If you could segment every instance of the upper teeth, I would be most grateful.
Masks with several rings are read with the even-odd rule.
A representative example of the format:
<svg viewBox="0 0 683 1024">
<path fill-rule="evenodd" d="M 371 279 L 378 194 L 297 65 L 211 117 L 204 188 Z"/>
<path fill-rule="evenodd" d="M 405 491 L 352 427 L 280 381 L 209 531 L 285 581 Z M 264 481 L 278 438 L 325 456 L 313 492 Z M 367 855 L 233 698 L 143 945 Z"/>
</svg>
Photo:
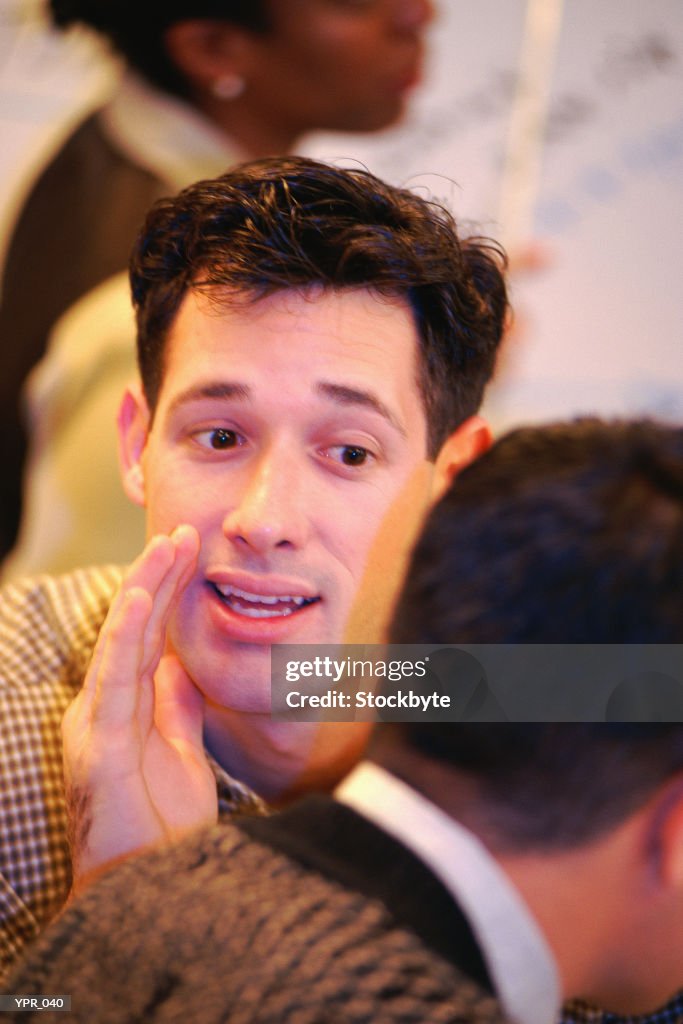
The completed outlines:
<svg viewBox="0 0 683 1024">
<path fill-rule="evenodd" d="M 306 599 L 302 596 L 296 595 L 264 595 L 252 593 L 245 591 L 233 586 L 227 585 L 216 584 L 216 587 L 224 597 L 229 597 L 233 596 L 248 601 L 265 604 L 275 604 L 279 602 L 291 602 L 298 606 L 303 605 Z"/>
</svg>

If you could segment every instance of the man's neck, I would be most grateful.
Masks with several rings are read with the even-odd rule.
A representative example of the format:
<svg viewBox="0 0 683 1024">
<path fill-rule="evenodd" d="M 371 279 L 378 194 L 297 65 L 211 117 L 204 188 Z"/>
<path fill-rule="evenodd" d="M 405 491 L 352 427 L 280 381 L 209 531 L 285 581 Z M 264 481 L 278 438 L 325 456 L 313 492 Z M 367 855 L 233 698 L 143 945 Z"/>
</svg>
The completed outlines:
<svg viewBox="0 0 683 1024">
<path fill-rule="evenodd" d="M 331 791 L 362 756 L 369 731 L 369 723 L 299 723 L 275 721 L 267 714 L 241 712 L 208 705 L 205 716 L 204 736 L 207 749 L 228 773 L 248 785 L 265 800 L 274 805 L 281 805 L 309 791 Z"/>
<path fill-rule="evenodd" d="M 629 974 L 626 938 L 636 939 L 639 930 L 634 883 L 632 850 L 637 823 L 628 818 L 625 823 L 605 836 L 575 848 L 547 853 L 497 853 L 496 858 L 520 893 L 539 923 L 556 958 L 565 998 L 580 998 L 614 1012 L 627 1013 L 637 1010 L 626 998 L 624 980 Z"/>
<path fill-rule="evenodd" d="M 629 937 L 634 938 L 633 949 L 638 947 L 637 901 L 624 897 L 634 889 L 636 851 L 644 845 L 644 811 L 635 813 L 619 826 L 596 839 L 568 849 L 519 852 L 507 850 L 498 834 L 495 811 L 489 808 L 471 777 L 438 761 L 428 760 L 409 749 L 376 744 L 377 762 L 424 795 L 454 820 L 459 821 L 474 832 L 493 855 L 521 896 L 540 927 L 557 963 L 563 999 L 579 998 L 618 1012 L 632 1012 L 624 981 L 636 969 L 629 966 Z"/>
<path fill-rule="evenodd" d="M 281 155 L 293 152 L 300 135 L 281 119 L 272 120 L 254 115 L 245 101 L 241 99 L 228 101 L 217 98 L 208 92 L 196 93 L 194 99 L 197 106 L 207 118 L 251 159 Z"/>
</svg>

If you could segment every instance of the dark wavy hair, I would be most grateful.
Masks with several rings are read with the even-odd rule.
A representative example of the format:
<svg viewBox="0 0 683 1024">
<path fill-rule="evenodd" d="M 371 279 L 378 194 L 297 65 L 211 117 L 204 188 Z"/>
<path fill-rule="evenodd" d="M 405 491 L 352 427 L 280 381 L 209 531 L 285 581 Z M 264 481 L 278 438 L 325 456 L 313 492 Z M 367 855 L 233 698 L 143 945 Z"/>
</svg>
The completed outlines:
<svg viewBox="0 0 683 1024">
<path fill-rule="evenodd" d="M 445 209 L 404 189 L 392 187 L 365 170 L 345 170 L 304 158 L 277 158 L 244 163 L 218 179 L 199 182 L 173 198 L 160 201 L 149 214 L 131 259 L 131 288 L 137 316 L 139 365 L 147 402 L 153 411 L 162 379 L 165 341 L 171 324 L 189 288 L 205 289 L 229 302 L 237 297 L 251 301 L 287 289 L 368 287 L 386 295 L 404 298 L 413 310 L 420 340 L 419 383 L 427 417 L 430 458 L 435 456 L 449 432 L 477 410 L 492 372 L 508 309 L 503 271 L 505 258 L 494 243 L 479 239 L 459 240 L 453 219 Z"/>
<path fill-rule="evenodd" d="M 266 0 L 49 0 L 54 23 L 62 29 L 78 22 L 98 31 L 123 55 L 129 64 L 162 89 L 183 96 L 187 96 L 187 85 L 183 77 L 169 57 L 164 42 L 164 32 L 171 25 L 182 20 L 198 18 L 212 18 L 234 23 L 257 33 L 266 33 L 270 26 L 266 8 Z"/>
</svg>

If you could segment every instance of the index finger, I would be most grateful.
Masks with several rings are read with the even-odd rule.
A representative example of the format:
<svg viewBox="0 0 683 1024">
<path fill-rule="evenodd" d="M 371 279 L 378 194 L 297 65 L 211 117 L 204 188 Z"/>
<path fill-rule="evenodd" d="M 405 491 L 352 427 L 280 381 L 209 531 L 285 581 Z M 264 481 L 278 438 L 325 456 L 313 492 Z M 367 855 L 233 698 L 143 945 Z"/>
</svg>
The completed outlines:
<svg viewBox="0 0 683 1024">
<path fill-rule="evenodd" d="M 164 651 L 167 624 L 171 613 L 182 591 L 193 574 L 199 550 L 199 538 L 196 530 L 192 526 L 182 525 L 174 530 L 170 538 L 175 548 L 175 555 L 173 565 L 160 582 L 154 595 L 152 611 L 145 628 L 143 663 L 143 671 L 153 673 Z"/>
<path fill-rule="evenodd" d="M 129 593 L 138 589 L 146 591 L 152 599 L 149 615 L 138 615 L 129 624 L 129 631 L 124 642 L 138 646 L 142 649 L 145 631 L 153 608 L 154 598 L 175 561 L 175 549 L 170 537 L 159 535 L 150 540 L 139 557 L 135 560 L 126 572 L 116 595 L 113 600 L 100 632 L 83 686 L 83 692 L 88 699 L 93 699 L 97 690 L 99 674 L 110 634 Z"/>
</svg>

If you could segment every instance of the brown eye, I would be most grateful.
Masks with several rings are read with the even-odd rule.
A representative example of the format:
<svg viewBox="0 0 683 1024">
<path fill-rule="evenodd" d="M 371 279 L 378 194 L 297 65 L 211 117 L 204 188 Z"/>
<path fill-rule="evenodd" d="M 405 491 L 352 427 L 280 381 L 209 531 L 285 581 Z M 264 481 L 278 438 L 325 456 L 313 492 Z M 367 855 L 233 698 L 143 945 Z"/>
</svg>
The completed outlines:
<svg viewBox="0 0 683 1024">
<path fill-rule="evenodd" d="M 209 434 L 209 442 L 212 448 L 218 450 L 222 450 L 234 447 L 238 444 L 237 434 L 233 431 L 222 428 L 213 429 Z"/>
<path fill-rule="evenodd" d="M 354 467 L 362 465 L 366 462 L 369 454 L 366 448 L 356 446 L 345 446 L 342 450 L 341 456 L 344 464 L 350 466 Z"/>
<path fill-rule="evenodd" d="M 373 451 L 361 445 L 351 444 L 337 444 L 323 449 L 323 454 L 337 466 L 344 467 L 350 469 L 368 470 L 372 463 L 377 462 L 377 456 Z"/>
</svg>

